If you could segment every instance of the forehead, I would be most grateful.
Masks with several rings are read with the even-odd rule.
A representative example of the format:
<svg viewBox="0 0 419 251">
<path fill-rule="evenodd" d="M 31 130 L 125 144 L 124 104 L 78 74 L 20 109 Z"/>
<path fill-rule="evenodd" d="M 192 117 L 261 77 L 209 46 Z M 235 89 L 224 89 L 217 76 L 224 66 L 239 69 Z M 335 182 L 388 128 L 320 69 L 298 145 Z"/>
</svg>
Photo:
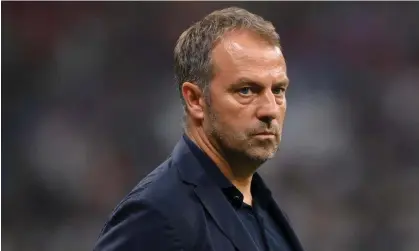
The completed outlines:
<svg viewBox="0 0 419 251">
<path fill-rule="evenodd" d="M 255 80 L 263 82 L 264 79 L 268 81 L 280 81 L 286 79 L 286 64 L 282 53 L 279 47 L 270 44 L 257 35 L 247 31 L 243 31 L 239 32 L 236 32 L 225 35 L 215 47 L 212 53 L 212 57 L 215 75 L 215 78 L 222 78 L 232 80 L 241 77 L 256 78 Z"/>
</svg>

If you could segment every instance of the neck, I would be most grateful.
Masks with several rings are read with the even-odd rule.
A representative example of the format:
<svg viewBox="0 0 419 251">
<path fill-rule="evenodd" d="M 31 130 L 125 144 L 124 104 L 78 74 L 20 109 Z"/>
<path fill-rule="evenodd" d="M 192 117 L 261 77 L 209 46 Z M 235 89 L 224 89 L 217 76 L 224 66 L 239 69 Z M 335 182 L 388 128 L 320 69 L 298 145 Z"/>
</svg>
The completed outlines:
<svg viewBox="0 0 419 251">
<path fill-rule="evenodd" d="M 208 155 L 217 166 L 227 179 L 243 194 L 244 198 L 244 202 L 250 205 L 252 204 L 251 185 L 252 178 L 253 176 L 253 172 L 245 174 L 239 174 L 233 170 L 239 170 L 241 167 L 234 168 L 230 162 L 226 160 L 223 156 L 211 142 L 204 132 L 202 128 L 188 128 L 185 132 L 188 137 L 203 151 Z"/>
</svg>

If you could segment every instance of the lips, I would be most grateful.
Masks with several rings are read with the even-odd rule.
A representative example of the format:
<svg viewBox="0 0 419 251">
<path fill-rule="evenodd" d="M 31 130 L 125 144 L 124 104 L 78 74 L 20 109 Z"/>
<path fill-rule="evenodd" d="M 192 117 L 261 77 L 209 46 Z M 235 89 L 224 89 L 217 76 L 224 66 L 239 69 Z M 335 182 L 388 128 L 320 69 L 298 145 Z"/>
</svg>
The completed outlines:
<svg viewBox="0 0 419 251">
<path fill-rule="evenodd" d="M 261 132 L 259 133 L 254 134 L 256 135 L 276 135 L 276 133 L 272 132 Z"/>
</svg>

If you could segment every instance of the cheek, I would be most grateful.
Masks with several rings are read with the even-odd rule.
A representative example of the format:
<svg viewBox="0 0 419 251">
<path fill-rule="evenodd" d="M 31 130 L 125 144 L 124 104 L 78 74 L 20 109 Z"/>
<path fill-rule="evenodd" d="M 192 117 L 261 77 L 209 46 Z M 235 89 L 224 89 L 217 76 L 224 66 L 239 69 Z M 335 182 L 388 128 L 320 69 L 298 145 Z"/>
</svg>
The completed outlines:
<svg viewBox="0 0 419 251">
<path fill-rule="evenodd" d="M 213 104 L 212 106 L 212 110 L 217 113 L 217 114 L 220 118 L 221 119 L 227 122 L 228 121 L 235 120 L 241 117 L 242 117 L 242 110 L 243 108 L 239 105 L 238 105 L 236 100 L 229 95 L 220 95 L 217 99 Z"/>
<path fill-rule="evenodd" d="M 285 115 L 287 107 L 286 102 L 280 109 L 281 115 Z"/>
<path fill-rule="evenodd" d="M 249 125 L 251 116 L 251 111 L 252 107 L 238 103 L 236 99 L 231 95 L 227 93 L 223 93 L 215 96 L 215 94 L 211 96 L 212 100 L 210 110 L 214 113 L 217 118 L 217 122 L 216 122 L 219 126 L 223 126 L 224 129 L 234 131 L 232 130 L 238 131 L 243 128 Z"/>
<path fill-rule="evenodd" d="M 281 114 L 281 115 L 285 113 L 286 111 L 287 105 L 287 101 L 285 97 L 284 98 L 280 104 L 279 110 Z"/>
<path fill-rule="evenodd" d="M 217 113 L 215 115 L 214 113 L 216 120 L 212 121 L 213 125 L 217 130 L 222 132 L 222 133 L 226 134 L 226 137 L 233 135 L 237 135 L 237 133 L 245 131 L 249 125 L 249 121 L 245 119 L 245 115 L 241 112 L 235 111 L 231 111 L 227 109 L 222 110 L 218 111 L 212 111 Z"/>
<path fill-rule="evenodd" d="M 286 102 L 284 105 L 280 107 L 279 115 L 278 120 L 278 121 L 280 128 L 283 128 L 285 120 L 286 114 Z"/>
</svg>

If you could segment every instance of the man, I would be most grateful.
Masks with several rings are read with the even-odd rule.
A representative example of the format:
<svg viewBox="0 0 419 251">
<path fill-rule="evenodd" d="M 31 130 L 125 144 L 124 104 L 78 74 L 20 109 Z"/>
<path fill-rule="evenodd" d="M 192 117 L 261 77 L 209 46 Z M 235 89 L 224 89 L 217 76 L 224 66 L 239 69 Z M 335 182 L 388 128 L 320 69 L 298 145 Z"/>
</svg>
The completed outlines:
<svg viewBox="0 0 419 251">
<path fill-rule="evenodd" d="M 287 76 L 285 60 L 279 45 L 279 37 L 271 23 L 245 10 L 238 8 L 227 8 L 212 13 L 186 30 L 180 37 L 174 51 L 176 75 L 185 111 L 185 132 L 169 158 L 138 184 L 117 207 L 104 227 L 95 248 L 99 251 L 130 250 L 158 251 L 179 250 L 214 250 L 227 251 L 231 250 L 250 251 L 266 250 L 279 251 L 302 251 L 302 247 L 285 217 L 272 198 L 271 194 L 256 171 L 264 162 L 273 157 L 279 146 L 286 109 L 285 93 L 289 83 Z"/>
</svg>

